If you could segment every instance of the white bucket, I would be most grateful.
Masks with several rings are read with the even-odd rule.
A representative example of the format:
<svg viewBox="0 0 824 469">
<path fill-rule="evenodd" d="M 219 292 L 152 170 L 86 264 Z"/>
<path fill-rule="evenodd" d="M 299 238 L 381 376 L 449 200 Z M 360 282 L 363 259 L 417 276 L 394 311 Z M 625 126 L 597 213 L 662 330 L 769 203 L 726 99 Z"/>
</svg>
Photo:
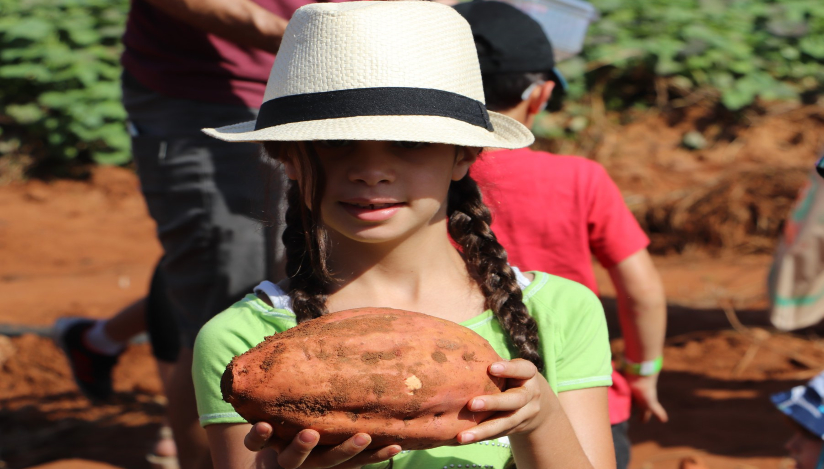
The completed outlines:
<svg viewBox="0 0 824 469">
<path fill-rule="evenodd" d="M 589 24 L 600 16 L 594 6 L 584 0 L 499 0 L 513 5 L 528 14 L 540 24 L 552 43 L 555 61 L 560 61 L 573 56 L 581 52 Z"/>
</svg>

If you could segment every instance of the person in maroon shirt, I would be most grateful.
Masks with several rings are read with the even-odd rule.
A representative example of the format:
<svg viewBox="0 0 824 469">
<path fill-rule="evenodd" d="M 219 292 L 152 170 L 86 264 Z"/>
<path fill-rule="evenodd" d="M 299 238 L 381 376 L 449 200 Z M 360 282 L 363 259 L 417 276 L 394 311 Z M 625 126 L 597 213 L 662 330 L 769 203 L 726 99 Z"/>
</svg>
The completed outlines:
<svg viewBox="0 0 824 469">
<path fill-rule="evenodd" d="M 280 220 L 273 220 L 267 228 L 254 215 L 272 210 L 252 205 L 264 191 L 275 208 L 280 202 L 281 186 L 250 187 L 249 180 L 279 180 L 261 172 L 280 170 L 260 164 L 257 144 L 228 144 L 201 134 L 201 128 L 219 126 L 256 118 L 270 70 L 288 21 L 295 10 L 311 0 L 132 0 L 123 41 L 123 103 L 127 112 L 134 159 L 150 215 L 154 218 L 164 255 L 157 268 L 149 295 L 106 322 L 81 318 L 64 318 L 55 325 L 55 337 L 69 357 L 75 379 L 85 395 L 100 402 L 112 395 L 111 370 L 129 337 L 147 325 L 158 362 L 174 362 L 169 378 L 163 380 L 168 399 L 167 413 L 174 435 L 179 464 L 182 469 L 212 468 L 205 433 L 198 422 L 191 372 L 192 348 L 200 327 L 263 279 L 278 280 L 284 275 Z M 165 335 L 165 351 L 157 347 L 157 338 Z"/>
<path fill-rule="evenodd" d="M 579 282 L 598 293 L 592 262 L 593 255 L 608 271 L 617 292 L 619 320 L 625 341 L 626 362 L 621 365 L 621 373 L 613 373 L 614 386 L 609 390 L 608 402 L 618 468 L 623 469 L 628 466 L 630 446 L 627 433 L 631 397 L 638 404 L 646 421 L 653 415 L 664 422 L 668 415 L 657 399 L 657 376 L 661 366 L 666 320 L 666 305 L 662 283 L 646 249 L 649 241 L 625 204 L 620 192 L 601 165 L 584 158 L 521 149 L 484 152 L 471 170 L 493 215 L 492 230 L 507 251 L 510 263 L 524 270 L 540 270 Z M 470 22 L 478 50 L 487 108 L 515 119 L 529 127 L 538 113 L 549 103 L 555 108 L 560 105 L 562 77 L 555 67 L 551 44 L 539 24 L 525 13 L 506 3 L 491 1 L 461 3 L 454 8 Z"/>
</svg>

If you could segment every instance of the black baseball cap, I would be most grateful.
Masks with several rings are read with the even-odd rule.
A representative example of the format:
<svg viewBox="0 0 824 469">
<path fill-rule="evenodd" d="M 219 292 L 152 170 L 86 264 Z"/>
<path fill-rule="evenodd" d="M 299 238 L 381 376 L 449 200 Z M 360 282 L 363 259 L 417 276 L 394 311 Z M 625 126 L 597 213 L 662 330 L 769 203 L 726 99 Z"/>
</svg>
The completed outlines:
<svg viewBox="0 0 824 469">
<path fill-rule="evenodd" d="M 507 3 L 490 0 L 474 0 L 453 6 L 470 24 L 476 45 L 482 74 L 511 73 L 547 73 L 552 81 L 557 85 L 553 95 L 553 102 L 566 92 L 567 86 L 566 80 L 556 68 L 552 45 L 540 24 L 521 10 Z"/>
</svg>

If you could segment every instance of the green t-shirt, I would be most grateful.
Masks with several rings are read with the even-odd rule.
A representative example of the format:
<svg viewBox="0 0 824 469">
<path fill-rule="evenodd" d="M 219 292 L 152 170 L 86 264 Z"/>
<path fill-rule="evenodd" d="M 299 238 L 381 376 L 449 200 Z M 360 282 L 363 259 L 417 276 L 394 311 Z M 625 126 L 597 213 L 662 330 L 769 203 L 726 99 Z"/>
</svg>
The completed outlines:
<svg viewBox="0 0 824 469">
<path fill-rule="evenodd" d="M 588 288 L 563 278 L 534 271 L 535 279 L 530 283 L 519 272 L 519 282 L 523 289 L 525 306 L 537 322 L 542 356 L 545 364 L 543 373 L 555 393 L 586 388 L 611 385 L 611 357 L 605 318 L 600 301 Z M 220 423 L 245 423 L 244 419 L 234 411 L 231 405 L 223 401 L 220 389 L 220 378 L 231 359 L 263 341 L 264 337 L 284 331 L 296 325 L 295 314 L 288 309 L 288 297 L 274 284 L 265 281 L 259 288 L 270 295 L 274 308 L 251 294 L 211 320 L 202 328 L 195 342 L 193 372 L 200 421 L 203 426 Z M 396 469 L 467 468 L 502 469 L 511 454 L 508 439 L 503 438 L 461 446 L 448 446 L 426 450 L 402 452 L 394 458 Z M 461 324 L 485 338 L 503 359 L 517 358 L 517 353 L 491 311 L 487 311 Z M 373 467 L 386 467 L 386 462 Z"/>
</svg>

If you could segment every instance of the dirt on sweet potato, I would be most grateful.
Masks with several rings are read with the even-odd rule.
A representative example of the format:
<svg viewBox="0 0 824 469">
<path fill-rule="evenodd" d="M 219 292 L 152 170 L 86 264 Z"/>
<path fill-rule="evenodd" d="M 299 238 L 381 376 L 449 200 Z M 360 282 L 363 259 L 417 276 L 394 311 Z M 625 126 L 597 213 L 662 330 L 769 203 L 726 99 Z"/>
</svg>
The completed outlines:
<svg viewBox="0 0 824 469">
<path fill-rule="evenodd" d="M 311 428 L 319 431 L 322 445 L 338 444 L 358 432 L 370 433 L 374 447 L 398 443 L 405 449 L 420 449 L 454 443 L 458 433 L 481 422 L 489 414 L 472 412 L 465 406 L 472 397 L 501 392 L 503 380 L 488 375 L 488 365 L 501 359 L 485 339 L 469 329 L 452 322 L 419 313 L 385 308 L 359 308 L 330 314 L 269 337 L 246 353 L 232 360 L 221 379 L 221 389 L 225 400 L 250 422 L 266 421 L 272 424 L 278 437 L 289 440 L 302 429 Z"/>
</svg>

